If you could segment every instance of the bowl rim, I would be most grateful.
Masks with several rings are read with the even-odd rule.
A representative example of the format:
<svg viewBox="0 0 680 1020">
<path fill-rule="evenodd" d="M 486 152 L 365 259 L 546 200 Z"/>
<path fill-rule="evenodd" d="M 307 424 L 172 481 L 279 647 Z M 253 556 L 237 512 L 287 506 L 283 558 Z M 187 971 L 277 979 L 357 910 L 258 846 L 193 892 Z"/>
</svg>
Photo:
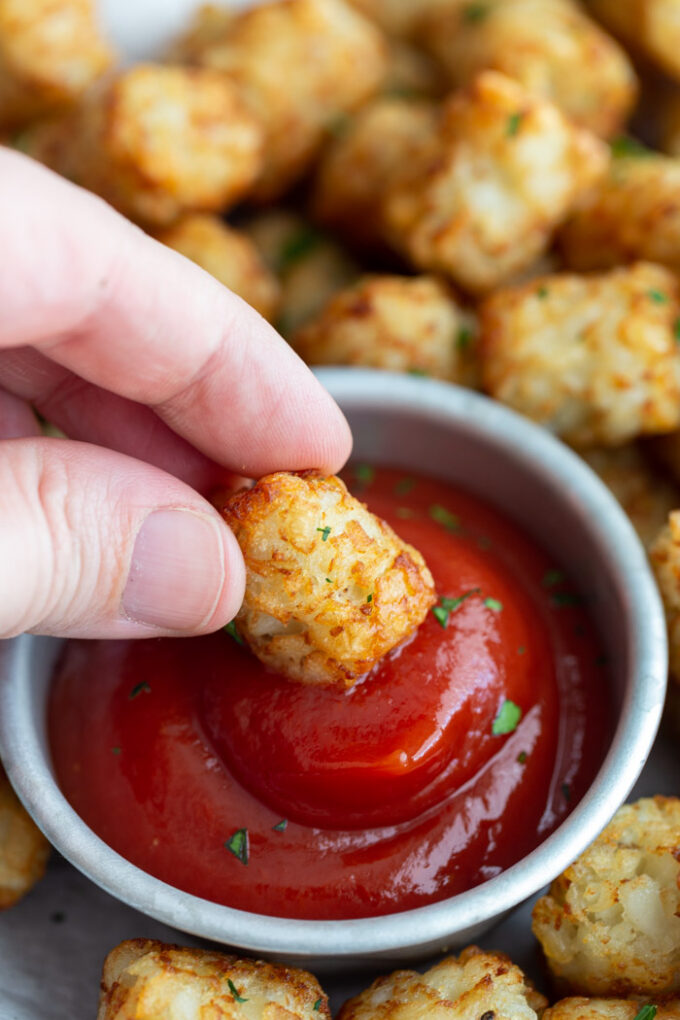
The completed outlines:
<svg viewBox="0 0 680 1020">
<path fill-rule="evenodd" d="M 116 853 L 87 826 L 61 793 L 50 771 L 37 728 L 31 725 L 30 669 L 34 638 L 26 635 L 0 643 L 0 755 L 20 799 L 57 850 L 96 884 L 141 912 L 193 935 L 261 952 L 295 958 L 372 956 L 443 943 L 461 932 L 504 915 L 539 890 L 565 869 L 602 830 L 631 790 L 651 749 L 662 716 L 667 677 L 667 639 L 663 607 L 644 552 L 626 515 L 607 488 L 582 460 L 551 434 L 488 397 L 438 381 L 370 370 L 322 369 L 315 374 L 345 410 L 366 409 L 412 413 L 478 434 L 563 486 L 589 515 L 592 531 L 604 553 L 603 560 L 627 591 L 631 629 L 631 669 L 620 717 L 609 751 L 590 789 L 560 827 L 528 855 L 497 876 L 468 891 L 436 903 L 393 914 L 349 920 L 297 920 L 247 912 L 202 899 L 155 878 Z"/>
</svg>

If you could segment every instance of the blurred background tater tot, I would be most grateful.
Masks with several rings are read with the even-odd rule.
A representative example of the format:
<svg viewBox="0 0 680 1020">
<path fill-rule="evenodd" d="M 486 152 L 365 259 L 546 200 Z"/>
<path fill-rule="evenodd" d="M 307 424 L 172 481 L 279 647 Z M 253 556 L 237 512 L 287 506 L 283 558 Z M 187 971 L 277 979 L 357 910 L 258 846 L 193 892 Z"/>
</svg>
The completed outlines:
<svg viewBox="0 0 680 1020">
<path fill-rule="evenodd" d="M 7 777 L 0 765 L 0 910 L 7 909 L 19 901 L 43 877 L 50 850 L 49 844 L 16 797 Z"/>
</svg>

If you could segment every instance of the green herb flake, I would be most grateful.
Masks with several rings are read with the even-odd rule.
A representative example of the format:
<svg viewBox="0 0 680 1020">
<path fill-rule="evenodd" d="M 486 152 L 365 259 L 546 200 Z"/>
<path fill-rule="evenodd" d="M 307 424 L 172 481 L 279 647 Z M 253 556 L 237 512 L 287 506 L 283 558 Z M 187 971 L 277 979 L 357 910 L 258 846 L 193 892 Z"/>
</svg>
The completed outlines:
<svg viewBox="0 0 680 1020">
<path fill-rule="evenodd" d="M 571 607 L 575 607 L 582 604 L 582 600 L 580 596 L 572 592 L 554 592 L 551 596 L 551 604 L 557 608 Z"/>
<path fill-rule="evenodd" d="M 448 625 L 450 614 L 456 611 L 467 599 L 476 594 L 480 594 L 480 588 L 474 588 L 467 591 L 460 596 L 454 598 L 445 596 L 441 597 L 439 605 L 435 606 L 432 611 L 439 623 L 444 628 Z"/>
<path fill-rule="evenodd" d="M 279 271 L 285 271 L 309 255 L 321 242 L 321 237 L 312 227 L 305 226 L 288 237 L 282 245 L 279 252 L 278 266 Z"/>
<path fill-rule="evenodd" d="M 239 1003 L 243 1003 L 249 1001 L 248 999 L 243 997 L 240 995 L 231 979 L 227 979 L 227 983 L 230 991 L 234 1000 Z"/>
<path fill-rule="evenodd" d="M 648 157 L 654 155 L 653 151 L 635 139 L 628 136 L 619 136 L 610 142 L 611 153 L 614 158 L 641 157 Z"/>
<path fill-rule="evenodd" d="M 367 464 L 358 464 L 354 469 L 354 475 L 357 482 L 364 486 L 368 486 L 374 481 L 375 475 L 375 469 L 371 466 Z"/>
<path fill-rule="evenodd" d="M 467 327 L 461 327 L 458 332 L 456 343 L 458 350 L 463 351 L 468 349 L 471 343 L 473 335 L 472 330 Z"/>
<path fill-rule="evenodd" d="M 399 480 L 394 487 L 394 493 L 398 496 L 404 496 L 411 492 L 416 484 L 415 479 L 407 476 Z"/>
<path fill-rule="evenodd" d="M 146 681 L 142 681 L 133 687 L 129 695 L 129 700 L 133 700 L 138 697 L 142 693 L 150 693 L 151 689 L 150 685 Z"/>
<path fill-rule="evenodd" d="M 567 783 L 563 783 L 561 786 L 561 791 L 565 800 L 568 802 L 571 800 L 571 786 Z"/>
<path fill-rule="evenodd" d="M 415 512 L 411 508 L 405 507 L 396 507 L 395 512 L 396 516 L 402 519 L 407 519 L 415 517 Z"/>
<path fill-rule="evenodd" d="M 483 550 L 488 550 L 491 546 L 491 540 L 486 536 L 481 536 L 477 541 L 478 547 Z"/>
<path fill-rule="evenodd" d="M 547 588 L 549 588 L 561 583 L 565 580 L 565 575 L 561 570 L 552 568 L 546 571 L 542 579 L 542 585 Z"/>
<path fill-rule="evenodd" d="M 654 1020 L 657 1013 L 657 1007 L 651 1004 L 647 1004 L 641 1007 L 634 1020 Z"/>
<path fill-rule="evenodd" d="M 408 374 L 412 376 L 421 377 L 427 377 L 428 373 L 423 369 L 417 367 L 413 367 L 408 370 Z"/>
<path fill-rule="evenodd" d="M 226 625 L 224 629 L 229 636 L 240 645 L 244 645 L 244 640 L 238 631 L 236 626 L 235 621 L 232 620 Z"/>
<path fill-rule="evenodd" d="M 373 600 L 373 593 L 369 593 L 366 599 L 366 602 L 370 604 Z"/>
<path fill-rule="evenodd" d="M 118 746 L 116 746 L 111 748 L 112 753 L 117 756 L 121 754 L 121 748 Z"/>
<path fill-rule="evenodd" d="M 248 865 L 249 857 L 249 840 L 247 828 L 241 828 L 235 832 L 224 844 L 227 849 L 244 865 Z"/>
<path fill-rule="evenodd" d="M 436 605 L 432 608 L 432 612 L 442 628 L 446 628 L 448 623 L 449 617 L 449 613 L 441 606 Z"/>
<path fill-rule="evenodd" d="M 319 1012 L 320 1008 L 323 1000 L 320 998 L 315 1001 L 315 1002 L 313 1006 L 313 1011 Z"/>
<path fill-rule="evenodd" d="M 506 132 L 507 137 L 514 137 L 518 134 L 524 114 L 520 111 L 510 114 L 507 121 Z"/>
<path fill-rule="evenodd" d="M 526 652 L 526 647 L 522 645 L 518 647 L 517 652 L 520 655 L 524 655 Z"/>
<path fill-rule="evenodd" d="M 547 286 L 542 285 L 536 290 L 536 295 L 539 299 L 543 300 L 548 297 L 549 291 Z"/>
<path fill-rule="evenodd" d="M 664 293 L 660 291 L 655 289 L 648 290 L 648 297 L 654 302 L 660 304 L 664 304 L 668 302 L 668 296 Z"/>
<path fill-rule="evenodd" d="M 490 12 L 488 6 L 483 3 L 470 3 L 462 10 L 462 19 L 465 24 L 475 24 L 484 20 Z"/>
<path fill-rule="evenodd" d="M 317 527 L 317 532 L 321 532 L 322 536 L 322 542 L 326 542 L 331 532 L 331 526 L 326 526 L 324 527 Z"/>
<path fill-rule="evenodd" d="M 674 337 L 676 341 L 680 342 L 680 318 L 676 319 L 673 327 L 673 331 Z"/>
<path fill-rule="evenodd" d="M 444 527 L 450 532 L 454 532 L 458 531 L 460 527 L 459 518 L 440 504 L 432 504 L 428 511 L 430 518 Z"/>
<path fill-rule="evenodd" d="M 492 725 L 492 731 L 493 735 L 504 735 L 509 734 L 515 731 L 522 717 L 522 711 L 520 707 L 510 700 L 506 699 L 500 709 Z"/>
<path fill-rule="evenodd" d="M 283 832 L 286 830 L 288 823 L 288 819 L 283 819 L 272 827 L 272 831 L 277 832 Z"/>
<path fill-rule="evenodd" d="M 529 754 L 525 751 L 521 751 L 517 757 L 517 762 L 520 764 L 524 764 L 527 760 Z"/>
<path fill-rule="evenodd" d="M 503 604 L 498 600 L 494 598 L 488 597 L 484 599 L 483 605 L 487 608 L 495 612 L 501 612 L 503 609 Z"/>
<path fill-rule="evenodd" d="M 326 583 L 332 584 L 333 583 L 331 578 L 326 577 L 325 579 Z"/>
</svg>

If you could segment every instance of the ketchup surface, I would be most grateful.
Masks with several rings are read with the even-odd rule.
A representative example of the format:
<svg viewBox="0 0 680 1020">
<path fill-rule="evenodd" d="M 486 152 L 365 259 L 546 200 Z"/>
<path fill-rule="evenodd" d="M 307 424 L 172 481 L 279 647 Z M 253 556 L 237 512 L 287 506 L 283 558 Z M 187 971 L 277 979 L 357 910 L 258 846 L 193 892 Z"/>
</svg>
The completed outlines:
<svg viewBox="0 0 680 1020">
<path fill-rule="evenodd" d="M 495 875 L 534 849 L 565 817 L 587 789 L 603 759 L 609 735 L 606 675 L 594 632 L 578 596 L 557 564 L 494 508 L 442 482 L 389 469 L 362 468 L 346 473 L 352 491 L 426 557 L 441 601 L 417 632 L 350 692 L 296 685 L 270 672 L 225 632 L 201 639 L 133 642 L 70 642 L 58 666 L 49 704 L 49 731 L 55 767 L 64 794 L 87 823 L 119 853 L 157 877 L 188 892 L 241 909 L 285 917 L 335 919 L 386 914 L 427 904 L 467 889 Z"/>
</svg>

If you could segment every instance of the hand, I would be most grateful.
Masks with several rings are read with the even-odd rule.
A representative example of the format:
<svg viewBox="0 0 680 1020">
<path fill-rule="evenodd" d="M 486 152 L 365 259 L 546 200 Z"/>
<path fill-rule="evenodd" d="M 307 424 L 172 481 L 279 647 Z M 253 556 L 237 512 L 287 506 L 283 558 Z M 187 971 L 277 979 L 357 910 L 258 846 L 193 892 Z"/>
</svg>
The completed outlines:
<svg viewBox="0 0 680 1020">
<path fill-rule="evenodd" d="M 138 637 L 209 632 L 223 626 L 238 610 L 244 590 L 244 566 L 236 541 L 213 507 L 199 494 L 227 481 L 230 471 L 256 477 L 278 469 L 338 470 L 350 452 L 350 434 L 342 413 L 300 360 L 261 317 L 200 269 L 149 238 L 99 200 L 20 155 L 0 147 L 0 638 L 25 631 L 84 637 Z M 42 437 L 29 403 L 72 438 L 64 441 Z"/>
</svg>

